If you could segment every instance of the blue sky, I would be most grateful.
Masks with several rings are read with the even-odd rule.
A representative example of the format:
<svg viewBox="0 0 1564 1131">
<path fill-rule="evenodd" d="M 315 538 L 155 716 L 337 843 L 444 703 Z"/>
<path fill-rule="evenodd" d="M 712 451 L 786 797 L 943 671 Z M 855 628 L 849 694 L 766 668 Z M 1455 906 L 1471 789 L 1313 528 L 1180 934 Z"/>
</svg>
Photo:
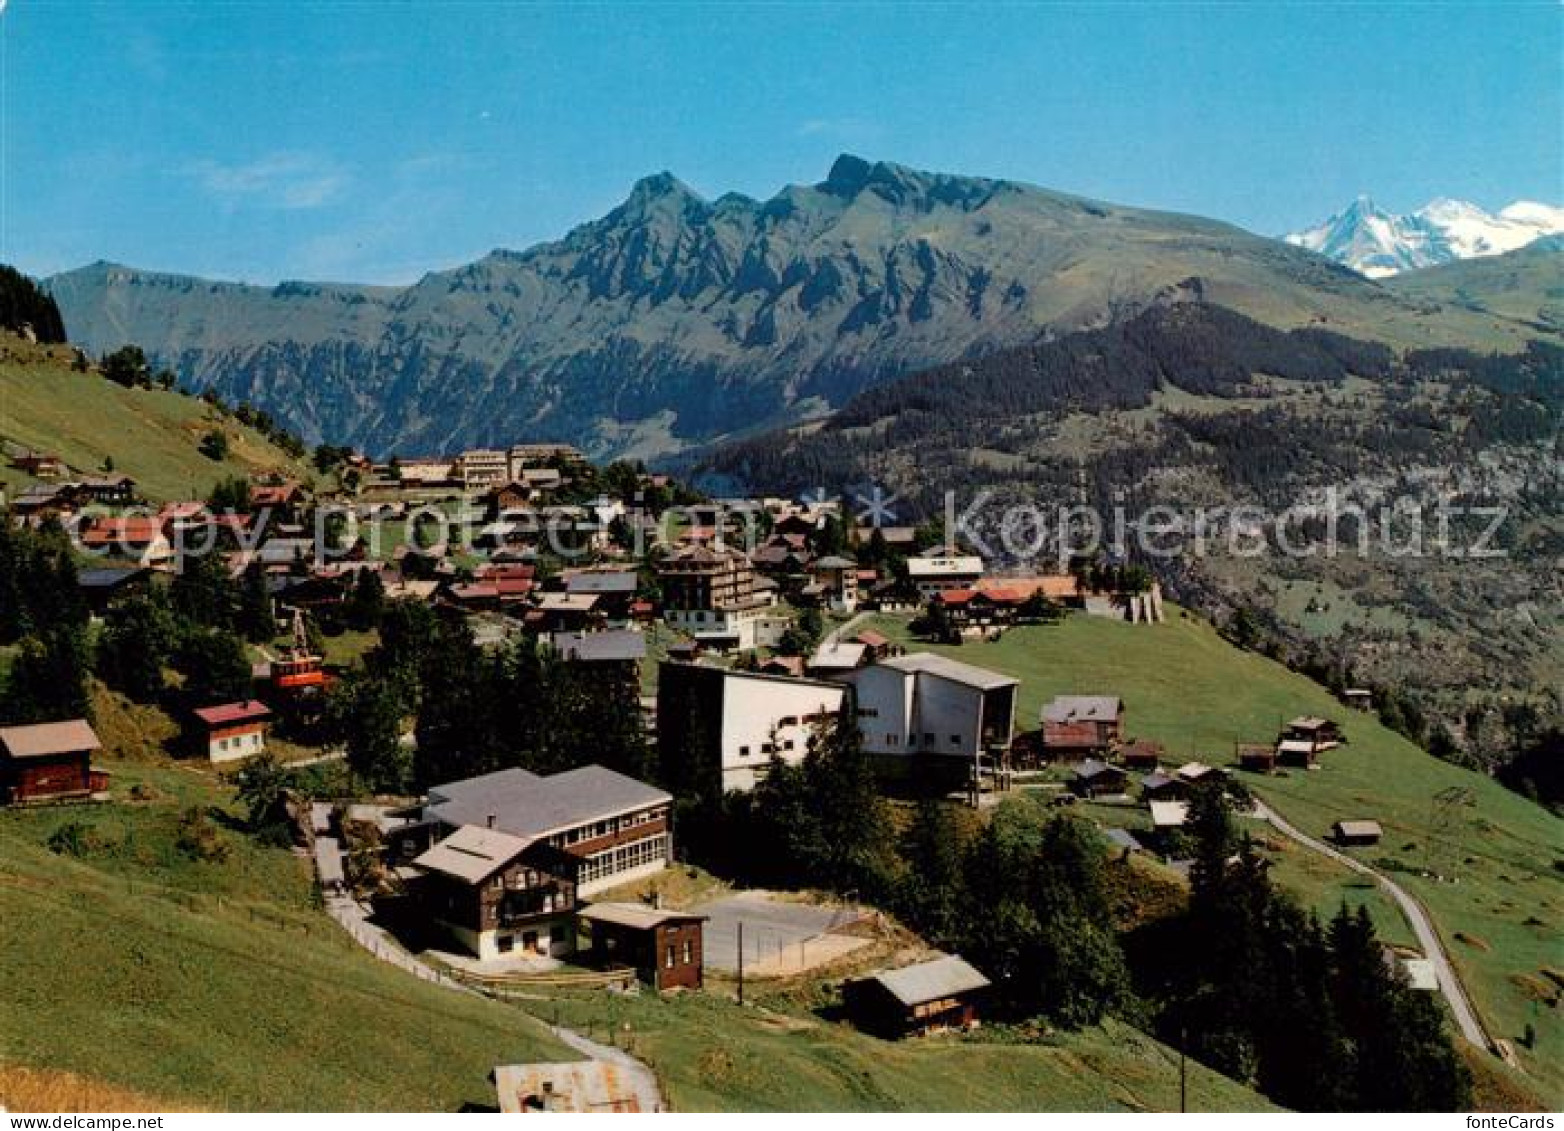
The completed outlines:
<svg viewBox="0 0 1564 1131">
<path fill-rule="evenodd" d="M 290 277 L 400 283 L 501 247 L 522 248 L 612 208 L 640 176 L 667 169 L 709 196 L 733 189 L 764 198 L 786 183 L 818 181 L 840 151 L 927 168 L 1014 178 L 1109 200 L 1213 215 L 1271 235 L 1318 221 L 1361 191 L 1398 210 L 1447 194 L 1496 208 L 1522 197 L 1560 203 L 1564 171 L 1560 4 L 980 4 L 440 4 L 0 0 L 0 259 L 39 275 L 100 259 L 263 283 Z"/>
</svg>

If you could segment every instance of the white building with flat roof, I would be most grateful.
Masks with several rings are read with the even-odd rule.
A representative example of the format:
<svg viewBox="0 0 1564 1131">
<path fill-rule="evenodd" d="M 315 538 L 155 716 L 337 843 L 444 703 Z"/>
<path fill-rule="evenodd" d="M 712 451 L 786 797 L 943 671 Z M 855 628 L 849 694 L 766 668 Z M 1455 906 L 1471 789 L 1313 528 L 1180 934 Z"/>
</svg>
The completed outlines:
<svg viewBox="0 0 1564 1131">
<path fill-rule="evenodd" d="M 844 673 L 840 678 L 854 687 L 859 727 L 866 752 L 884 758 L 903 760 L 909 765 L 914 757 L 928 756 L 967 762 L 975 772 L 982 770 L 982 754 L 991 746 L 1010 747 L 1018 680 L 932 653 L 914 653 Z"/>
</svg>

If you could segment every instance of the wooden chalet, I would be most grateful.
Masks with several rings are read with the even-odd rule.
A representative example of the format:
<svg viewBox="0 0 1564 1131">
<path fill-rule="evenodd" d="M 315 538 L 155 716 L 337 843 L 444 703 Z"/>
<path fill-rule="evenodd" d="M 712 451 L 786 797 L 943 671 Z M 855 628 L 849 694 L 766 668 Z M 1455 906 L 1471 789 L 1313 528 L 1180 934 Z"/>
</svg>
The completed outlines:
<svg viewBox="0 0 1564 1131">
<path fill-rule="evenodd" d="M 1156 771 L 1140 777 L 1139 783 L 1142 797 L 1148 802 L 1184 800 L 1188 798 L 1191 788 L 1190 783 L 1183 779 Z"/>
<path fill-rule="evenodd" d="M 1346 740 L 1338 723 L 1332 720 L 1315 716 L 1301 716 L 1291 720 L 1282 728 L 1280 743 L 1307 743 L 1315 754 L 1334 749 Z"/>
<path fill-rule="evenodd" d="M 592 904 L 579 910 L 578 920 L 586 925 L 591 937 L 591 961 L 600 968 L 629 967 L 635 969 L 639 978 L 660 992 L 676 989 L 700 989 L 703 983 L 703 925 L 707 917 L 701 915 L 628 903 Z"/>
<path fill-rule="evenodd" d="M 1136 771 L 1156 771 L 1166 756 L 1166 750 L 1162 744 L 1150 740 L 1135 739 L 1118 748 L 1117 757 L 1127 770 Z"/>
<path fill-rule="evenodd" d="M 37 479 L 55 480 L 64 476 L 67 470 L 64 462 L 56 454 L 33 451 L 27 451 L 12 457 L 11 466 Z"/>
<path fill-rule="evenodd" d="M 1122 739 L 1124 704 L 1120 698 L 1112 696 L 1086 696 L 1071 695 L 1057 697 L 1044 707 L 1041 718 L 1045 750 L 1053 758 L 1106 753 L 1115 748 Z"/>
<path fill-rule="evenodd" d="M 413 860 L 411 866 L 418 875 L 412 893 L 430 918 L 482 961 L 511 955 L 563 956 L 575 950 L 574 910 L 576 901 L 576 861 L 570 854 L 550 844 L 483 826 L 463 825 Z"/>
<path fill-rule="evenodd" d="M 62 721 L 0 728 L 0 803 L 15 804 L 90 797 L 107 789 L 108 773 L 91 767 L 90 758 L 102 745 L 89 723 L 82 718 Z"/>
<path fill-rule="evenodd" d="M 992 983 L 958 955 L 949 956 L 848 981 L 843 986 L 844 1005 L 855 1025 L 867 1032 L 893 1039 L 951 1029 L 971 1029 L 979 1023 L 978 1008 L 982 996 Z"/>
<path fill-rule="evenodd" d="M 1240 768 L 1249 772 L 1264 773 L 1271 773 L 1275 771 L 1278 761 L 1278 750 L 1274 745 L 1259 743 L 1237 743 L 1235 747 L 1235 758 Z"/>
<path fill-rule="evenodd" d="M 1079 796 L 1090 797 L 1117 795 L 1125 793 L 1127 774 L 1123 768 L 1095 759 L 1087 759 L 1076 767 L 1070 788 Z"/>
</svg>

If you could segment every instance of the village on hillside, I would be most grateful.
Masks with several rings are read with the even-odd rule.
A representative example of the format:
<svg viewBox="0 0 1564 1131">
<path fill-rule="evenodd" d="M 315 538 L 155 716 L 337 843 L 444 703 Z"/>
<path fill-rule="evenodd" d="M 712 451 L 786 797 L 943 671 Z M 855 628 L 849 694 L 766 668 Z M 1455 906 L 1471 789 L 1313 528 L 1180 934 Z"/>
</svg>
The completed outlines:
<svg viewBox="0 0 1564 1131">
<path fill-rule="evenodd" d="M 949 920 L 959 868 L 910 895 L 875 858 L 897 836 L 911 837 L 912 868 L 952 868 L 943 839 L 962 813 L 999 813 L 1006 798 L 1027 795 L 1066 819 L 1057 829 L 1094 829 L 1102 852 L 1154 861 L 1173 884 L 1211 885 L 1209 853 L 1248 868 L 1231 823 L 1256 811 L 1246 780 L 1309 771 L 1343 752 L 1351 721 L 1300 714 L 1231 747 L 1177 754 L 1135 732 L 1135 706 L 1110 682 L 1079 686 L 1024 714 L 1019 679 L 954 657 L 956 646 L 1082 616 L 1152 627 L 1171 615 L 1151 574 L 1089 558 L 1064 575 L 1004 570 L 926 527 L 866 525 L 838 500 L 712 499 L 630 463 L 598 467 L 568 445 L 534 443 L 377 464 L 345 449 L 316 452 L 317 481 L 266 475 L 221 483 L 209 499 L 146 501 L 129 475 L 78 476 L 47 452 L 12 452 L 11 465 L 33 481 L 8 502 L 6 580 L 43 609 L 80 610 L 97 642 L 96 675 L 130 700 L 158 706 L 178 725 L 164 753 L 235 782 L 258 834 L 309 857 L 328 913 L 377 956 L 433 981 L 499 995 L 547 985 L 608 992 L 699 993 L 715 978 L 742 1003 L 747 980 L 832 977 L 842 1021 L 886 1040 L 976 1029 L 1064 1001 L 1088 1019 L 1111 1007 L 1118 989 L 1092 982 L 1040 991 L 981 931 Z M 117 802 L 93 720 L 13 671 L 7 725 L 0 727 L 0 802 L 72 811 Z M 659 1103 L 656 1089 L 601 1046 L 584 1061 L 495 1067 L 501 1110 L 644 1110 Z M 1382 836 L 1372 812 L 1345 811 L 1300 838 L 1364 847 Z M 1433 954 L 1387 945 L 1384 960 L 1419 995 L 1442 988 Z M 1344 713 L 1371 707 L 1367 690 L 1342 690 Z M 1096 864 L 1085 865 L 1065 886 L 1096 885 Z"/>
</svg>

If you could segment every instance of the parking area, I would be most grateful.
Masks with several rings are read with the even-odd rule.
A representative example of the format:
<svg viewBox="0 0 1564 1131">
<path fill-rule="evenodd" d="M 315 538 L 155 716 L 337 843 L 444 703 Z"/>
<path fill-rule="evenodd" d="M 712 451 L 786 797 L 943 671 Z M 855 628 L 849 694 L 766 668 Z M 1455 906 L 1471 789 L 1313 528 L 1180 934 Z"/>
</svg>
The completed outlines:
<svg viewBox="0 0 1564 1131">
<path fill-rule="evenodd" d="M 746 893 L 707 903 L 692 909 L 708 918 L 704 932 L 704 957 L 707 968 L 728 973 L 736 972 L 739 965 L 739 928 L 742 923 L 744 971 L 748 975 L 757 977 L 790 975 L 815 968 L 869 943 L 869 939 L 837 932 L 861 918 L 856 909 L 777 901 L 758 893 Z"/>
</svg>

